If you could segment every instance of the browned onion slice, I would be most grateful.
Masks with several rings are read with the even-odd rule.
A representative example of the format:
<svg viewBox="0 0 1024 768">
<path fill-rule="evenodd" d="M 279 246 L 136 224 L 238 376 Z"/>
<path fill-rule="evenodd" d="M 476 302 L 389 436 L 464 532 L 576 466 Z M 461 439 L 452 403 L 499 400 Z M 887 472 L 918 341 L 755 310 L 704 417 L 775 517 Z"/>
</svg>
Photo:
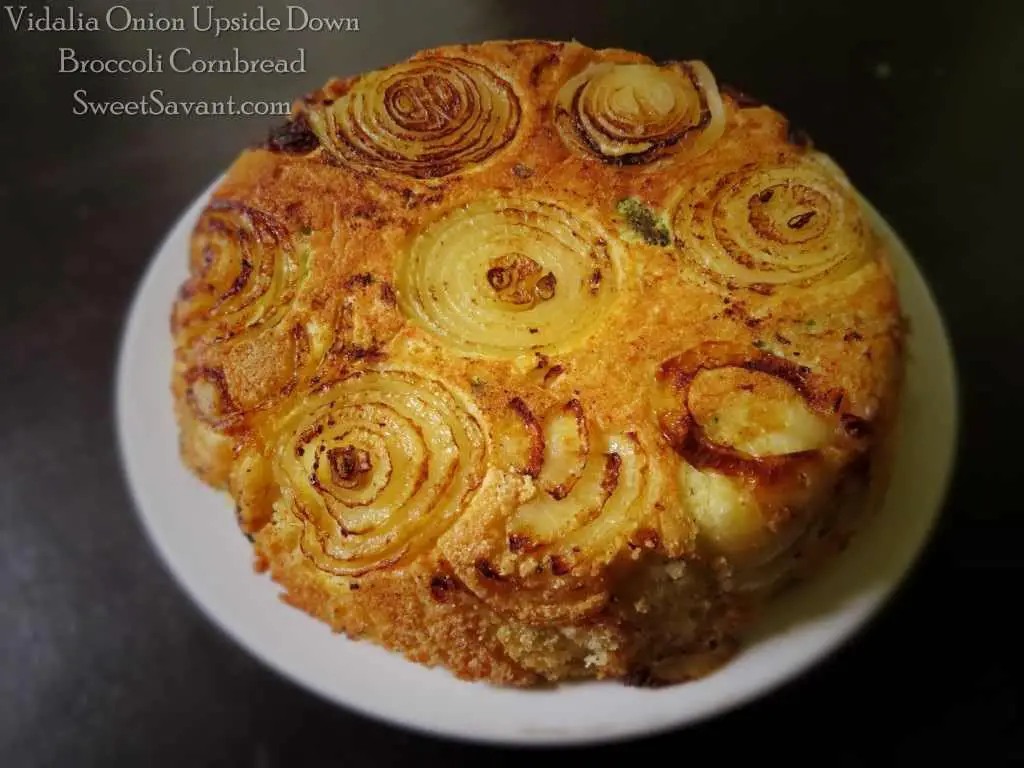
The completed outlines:
<svg viewBox="0 0 1024 768">
<path fill-rule="evenodd" d="M 707 151 L 721 136 L 725 125 L 724 110 L 714 77 L 703 63 L 694 61 L 657 66 L 651 64 L 603 62 L 591 65 L 564 85 L 558 93 L 555 110 L 555 120 L 566 143 L 610 163 L 633 164 L 649 162 L 670 152 L 682 157 L 695 157 Z"/>
<path fill-rule="evenodd" d="M 543 466 L 544 456 L 544 438 L 541 425 L 527 404 L 518 396 L 509 401 L 507 410 L 498 423 L 497 434 L 499 462 L 497 466 L 537 478 Z"/>
<path fill-rule="evenodd" d="M 413 238 L 396 272 L 396 295 L 402 312 L 445 344 L 463 353 L 486 357 L 516 357 L 530 350 L 559 351 L 577 346 L 599 325 L 619 295 L 621 274 L 616 246 L 599 226 L 562 205 L 542 200 L 494 197 L 481 199 L 445 213 Z"/>
<path fill-rule="evenodd" d="M 859 445 L 842 424 L 852 415 L 845 412 L 843 391 L 825 387 L 822 380 L 808 368 L 771 354 L 722 342 L 707 342 L 663 362 L 657 374 L 662 388 L 654 406 L 663 437 L 682 459 L 678 473 L 682 507 L 692 514 L 704 540 L 736 570 L 728 579 L 736 589 L 764 588 L 785 574 L 792 564 L 779 561 L 804 536 L 837 473 L 849 458 L 859 456 Z M 730 371 L 750 389 L 715 397 L 715 386 L 706 387 L 710 399 L 719 404 L 708 413 L 706 407 L 694 408 L 692 393 L 706 377 Z M 731 412 L 730 427 L 715 424 L 737 401 L 746 407 Z M 728 434 L 730 428 L 744 443 L 737 445 L 715 438 L 715 433 Z M 802 446 L 776 453 L 778 445 Z M 788 395 L 776 402 L 780 390 Z M 761 446 L 755 453 L 749 446 Z"/>
<path fill-rule="evenodd" d="M 511 498 L 496 491 L 480 509 L 469 509 L 459 525 L 472 526 L 476 539 L 470 548 L 463 545 L 445 552 L 460 579 L 482 598 L 530 623 L 541 624 L 589 615 L 600 608 L 607 596 L 603 591 L 609 565 L 629 550 L 626 544 L 646 519 L 657 483 L 641 439 L 635 433 L 605 434 L 588 425 L 580 403 L 574 400 L 539 419 L 531 419 L 543 423 L 544 461 L 535 482 L 525 472 L 514 487 L 519 488 Z"/>
<path fill-rule="evenodd" d="M 861 267 L 873 252 L 872 234 L 846 177 L 826 156 L 811 152 L 783 162 L 752 163 L 725 173 L 717 172 L 680 191 L 672 222 L 675 238 L 682 254 L 710 276 L 732 287 L 805 285 L 828 276 L 840 277 Z"/>
<path fill-rule="evenodd" d="M 191 242 L 190 276 L 181 289 L 173 320 L 175 329 L 183 342 L 191 342 L 196 336 L 211 336 L 219 340 L 231 339 L 280 322 L 305 275 L 307 255 L 304 249 L 295 249 L 286 227 L 267 213 L 234 201 L 218 199 L 210 203 L 196 224 Z"/>
<path fill-rule="evenodd" d="M 278 496 L 275 508 L 288 510 L 303 523 L 302 551 L 320 570 L 339 575 L 356 575 L 383 568 L 427 549 L 459 514 L 483 477 L 486 447 L 483 429 L 462 398 L 444 384 L 408 371 L 374 369 L 352 375 L 295 402 L 270 429 L 274 448 L 269 459 Z"/>
<path fill-rule="evenodd" d="M 309 122 L 327 151 L 347 162 L 423 179 L 441 177 L 482 163 L 514 139 L 520 120 L 520 103 L 510 84 L 486 66 L 465 59 L 447 58 L 422 58 L 363 76 L 344 95 L 328 104 L 314 103 L 307 107 Z"/>
<path fill-rule="evenodd" d="M 734 368 L 768 375 L 784 382 L 795 390 L 814 411 L 833 417 L 833 406 L 839 396 L 836 390 L 822 388 L 808 367 L 798 365 L 786 359 L 757 350 L 748 351 L 736 345 L 718 342 L 709 342 L 662 362 L 658 372 L 658 379 L 672 388 L 678 408 L 659 411 L 658 418 L 663 436 L 680 456 L 697 469 L 708 469 L 729 475 L 740 476 L 769 484 L 781 481 L 799 471 L 806 462 L 817 460 L 818 451 L 804 450 L 778 455 L 754 456 L 710 438 L 705 427 L 694 418 L 689 399 L 689 392 L 696 376 L 702 372 L 725 368 Z"/>
<path fill-rule="evenodd" d="M 570 493 L 582 474 L 586 466 L 590 450 L 588 429 L 582 407 L 578 400 L 573 399 L 549 417 L 545 426 L 544 454 L 538 480 L 542 488 L 555 499 L 562 499 Z"/>
<path fill-rule="evenodd" d="M 311 377 L 328 352 L 335 329 L 317 320 L 289 319 L 296 298 L 308 275 L 309 248 L 273 216 L 247 205 L 218 198 L 207 207 L 197 223 L 191 243 L 190 274 L 179 293 L 172 316 L 172 325 L 180 353 L 179 366 L 186 389 L 185 396 L 196 416 L 210 427 L 221 431 L 233 428 L 253 408 L 264 409 Z M 245 377 L 254 360 L 262 366 L 257 377 L 261 388 L 257 392 Z"/>
</svg>

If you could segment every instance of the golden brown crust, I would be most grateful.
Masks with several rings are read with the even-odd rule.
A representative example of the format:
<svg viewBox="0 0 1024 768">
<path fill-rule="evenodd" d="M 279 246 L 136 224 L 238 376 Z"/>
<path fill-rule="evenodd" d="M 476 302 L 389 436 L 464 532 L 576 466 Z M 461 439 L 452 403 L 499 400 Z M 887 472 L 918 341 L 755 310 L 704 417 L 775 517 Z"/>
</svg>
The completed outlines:
<svg viewBox="0 0 1024 768">
<path fill-rule="evenodd" d="M 260 563 L 285 590 L 285 600 L 353 637 L 365 638 L 463 677 L 517 685 L 581 677 L 615 677 L 647 686 L 699 676 L 726 659 L 755 607 L 793 578 L 830 559 L 864 517 L 866 491 L 883 488 L 902 363 L 902 331 L 892 269 L 841 170 L 793 135 L 779 113 L 720 87 L 699 61 L 658 66 L 638 53 L 518 40 L 428 50 L 389 70 L 332 82 L 297 103 L 291 120 L 236 160 L 195 229 L 188 279 L 172 312 L 176 347 L 173 383 L 183 459 L 206 483 L 230 490 Z"/>
</svg>

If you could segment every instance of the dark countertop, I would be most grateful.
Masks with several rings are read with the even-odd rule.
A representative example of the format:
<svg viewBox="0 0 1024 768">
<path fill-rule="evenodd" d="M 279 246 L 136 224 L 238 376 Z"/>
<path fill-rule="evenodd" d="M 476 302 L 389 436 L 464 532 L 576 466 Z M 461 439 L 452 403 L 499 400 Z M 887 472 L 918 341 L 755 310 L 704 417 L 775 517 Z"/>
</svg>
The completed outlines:
<svg viewBox="0 0 1024 768">
<path fill-rule="evenodd" d="M 403 732 L 327 705 L 261 667 L 203 619 L 165 572 L 140 530 L 120 472 L 113 430 L 112 375 L 127 304 L 157 243 L 187 203 L 230 161 L 241 146 L 264 135 L 268 119 L 72 116 L 72 91 L 85 87 L 92 97 L 133 97 L 158 86 L 177 98 L 218 97 L 289 99 L 334 74 L 348 74 L 392 62 L 428 45 L 489 38 L 550 37 L 642 50 L 657 58 L 705 58 L 717 75 L 789 113 L 839 162 L 906 240 L 934 289 L 954 339 L 960 373 L 963 423 L 958 472 L 937 536 L 911 580 L 874 624 L 835 658 L 765 700 L 689 731 L 603 749 L 607 755 L 638 760 L 668 748 L 681 756 L 738 757 L 750 749 L 844 766 L 947 758 L 994 766 L 1024 759 L 1019 681 L 1023 679 L 1019 617 L 1021 501 L 1009 493 L 1019 472 L 1019 393 L 1023 388 L 1019 310 L 1024 294 L 1021 222 L 1024 7 L 1016 3 L 787 2 L 567 3 L 489 0 L 306 2 L 306 9 L 361 18 L 358 34 L 246 34 L 219 39 L 190 34 L 14 33 L 0 16 L 0 76 L 6 99 L 0 122 L 0 216 L 4 263 L 0 286 L 0 766 L 147 766 L 380 764 L 492 761 L 510 755 Z M 60 46 L 74 47 L 80 56 L 109 57 L 180 45 L 206 52 L 288 55 L 306 46 L 307 74 L 248 76 L 151 75 L 141 78 L 56 73 Z M 219 13 L 251 7 L 240 1 L 216 3 Z M 157 9 L 156 0 L 136 0 L 136 13 Z M 81 11 L 110 5 L 83 2 Z"/>
</svg>

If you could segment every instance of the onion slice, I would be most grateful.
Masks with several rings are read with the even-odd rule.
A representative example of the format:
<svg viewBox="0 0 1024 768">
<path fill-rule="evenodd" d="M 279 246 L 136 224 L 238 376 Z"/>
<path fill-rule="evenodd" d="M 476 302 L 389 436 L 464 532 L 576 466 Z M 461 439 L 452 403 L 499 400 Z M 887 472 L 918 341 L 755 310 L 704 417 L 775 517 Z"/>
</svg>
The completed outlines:
<svg viewBox="0 0 1024 768">
<path fill-rule="evenodd" d="M 190 273 L 180 290 L 171 315 L 177 351 L 176 376 L 194 416 L 216 431 L 231 431 L 241 425 L 249 413 L 268 408 L 313 376 L 330 348 L 336 330 L 330 325 L 296 318 L 293 308 L 309 273 L 309 248 L 286 226 L 264 211 L 231 200 L 215 199 L 198 219 L 191 242 Z M 247 375 L 252 359 L 264 365 L 257 375 Z"/>
<path fill-rule="evenodd" d="M 510 84 L 488 67 L 465 59 L 428 57 L 365 75 L 338 99 L 312 100 L 306 107 L 308 121 L 326 151 L 340 159 L 356 165 L 423 179 L 442 177 L 483 163 L 514 139 L 522 115 L 519 101 Z"/>
<path fill-rule="evenodd" d="M 527 623 L 538 625 L 577 620 L 600 610 L 607 599 L 607 580 L 614 563 L 632 551 L 628 544 L 648 520 L 660 482 L 640 438 L 636 433 L 606 434 L 588 423 L 578 402 L 556 408 L 544 417 L 545 460 L 537 482 L 524 475 L 514 494 L 491 491 L 489 502 L 466 512 L 443 551 L 461 580 L 482 599 Z M 564 493 L 551 493 L 542 481 L 548 476 L 559 479 Z M 571 438 L 570 433 L 585 430 Z"/>
<path fill-rule="evenodd" d="M 843 390 L 830 388 L 808 368 L 771 354 L 723 342 L 707 342 L 663 362 L 659 369 L 654 409 L 663 437 L 681 458 L 678 476 L 681 506 L 695 520 L 702 540 L 735 571 L 730 583 L 743 589 L 770 585 L 788 569 L 774 564 L 804 535 L 816 514 L 818 501 L 830 502 L 829 490 L 845 466 L 862 454 L 863 444 L 843 426 L 852 415 L 844 412 Z M 709 426 L 697 419 L 691 399 L 695 381 L 703 374 L 724 372 L 731 368 L 744 376 L 765 376 L 778 381 L 791 396 L 777 405 L 776 412 L 793 413 L 791 400 L 802 401 L 807 413 L 787 427 L 807 433 L 788 440 L 758 440 L 753 424 L 745 424 L 747 445 L 795 444 L 804 447 L 780 453 L 753 453 L 715 439 Z M 761 395 L 760 405 L 769 410 L 770 402 Z M 755 581 L 745 579 L 756 570 L 761 574 Z"/>
<path fill-rule="evenodd" d="M 824 156 L 812 152 L 784 162 L 753 163 L 700 179 L 696 184 L 681 191 L 672 222 L 676 242 L 683 256 L 711 277 L 731 287 L 749 287 L 791 285 L 804 286 L 829 276 L 837 278 L 858 269 L 874 251 L 871 233 L 847 179 Z"/>
<path fill-rule="evenodd" d="M 483 429 L 465 404 L 445 385 L 411 372 L 396 370 L 370 370 L 350 376 L 297 401 L 271 428 L 273 474 L 279 493 L 276 509 L 288 511 L 303 522 L 302 551 L 320 570 L 337 575 L 356 575 L 388 566 L 429 546 L 457 516 L 483 476 L 486 449 Z"/>
<path fill-rule="evenodd" d="M 556 98 L 555 119 L 565 143 L 609 163 L 622 164 L 646 163 L 669 153 L 689 158 L 703 154 L 721 137 L 725 124 L 724 110 L 714 77 L 702 62 L 674 62 L 660 67 L 652 64 L 604 62 L 593 64 L 564 84 Z"/>
<path fill-rule="evenodd" d="M 307 272 L 307 251 L 303 248 L 295 248 L 287 228 L 267 213 L 246 205 L 227 200 L 215 200 L 204 211 L 195 227 L 191 241 L 190 274 L 179 293 L 172 320 L 181 347 L 190 346 L 197 337 L 214 337 L 218 340 L 235 339 L 244 334 L 252 334 L 281 321 Z"/>
<path fill-rule="evenodd" d="M 415 236 L 398 268 L 396 288 L 400 309 L 410 318 L 460 353 L 489 357 L 515 357 L 528 350 L 554 352 L 576 346 L 594 330 L 617 298 L 620 270 L 608 238 L 600 228 L 557 204 L 538 199 L 482 199 L 446 213 Z"/>
</svg>

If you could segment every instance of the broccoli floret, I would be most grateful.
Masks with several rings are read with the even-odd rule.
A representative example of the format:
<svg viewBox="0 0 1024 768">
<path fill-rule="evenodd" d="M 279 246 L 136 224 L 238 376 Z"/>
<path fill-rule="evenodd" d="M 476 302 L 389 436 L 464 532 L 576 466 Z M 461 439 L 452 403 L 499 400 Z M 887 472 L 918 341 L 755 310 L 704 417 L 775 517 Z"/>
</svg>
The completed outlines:
<svg viewBox="0 0 1024 768">
<path fill-rule="evenodd" d="M 627 198 L 620 201 L 617 206 L 617 210 L 625 219 L 630 228 L 648 244 L 665 247 L 670 243 L 670 237 L 667 225 L 647 206 L 635 198 Z"/>
</svg>

